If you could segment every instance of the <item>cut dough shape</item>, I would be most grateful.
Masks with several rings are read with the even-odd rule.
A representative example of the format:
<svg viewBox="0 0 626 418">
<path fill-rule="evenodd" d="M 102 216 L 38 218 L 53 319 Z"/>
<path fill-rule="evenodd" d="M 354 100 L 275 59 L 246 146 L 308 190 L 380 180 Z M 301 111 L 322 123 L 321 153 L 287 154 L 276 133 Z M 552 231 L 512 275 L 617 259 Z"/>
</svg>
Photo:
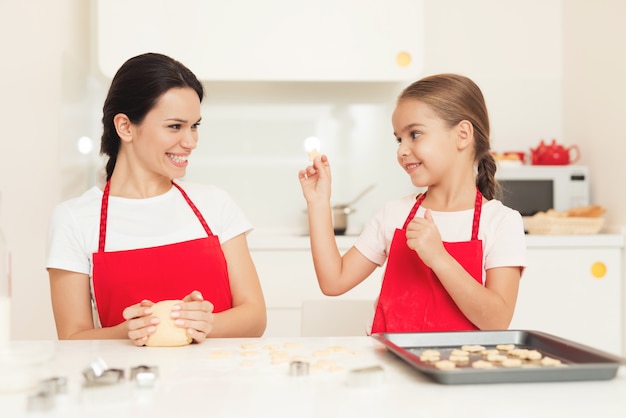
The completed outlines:
<svg viewBox="0 0 626 418">
<path fill-rule="evenodd" d="M 209 353 L 208 357 L 211 358 L 216 359 L 230 357 L 232 354 L 232 352 L 224 350 L 220 350 L 216 351 L 213 351 Z"/>
<path fill-rule="evenodd" d="M 192 339 L 187 333 L 186 329 L 175 325 L 174 320 L 171 316 L 172 308 L 175 304 L 182 303 L 182 300 L 165 300 L 156 303 L 152 306 L 153 316 L 159 317 L 160 321 L 156 327 L 156 331 L 149 337 L 145 345 L 153 347 L 170 347 L 187 345 L 191 343 Z"/>
<path fill-rule="evenodd" d="M 307 153 L 309 161 L 313 162 L 315 158 L 321 154 L 317 149 L 313 149 Z"/>
<path fill-rule="evenodd" d="M 242 343 L 240 347 L 242 348 L 240 349 L 247 350 L 252 349 L 256 349 L 257 345 L 254 343 Z"/>
</svg>

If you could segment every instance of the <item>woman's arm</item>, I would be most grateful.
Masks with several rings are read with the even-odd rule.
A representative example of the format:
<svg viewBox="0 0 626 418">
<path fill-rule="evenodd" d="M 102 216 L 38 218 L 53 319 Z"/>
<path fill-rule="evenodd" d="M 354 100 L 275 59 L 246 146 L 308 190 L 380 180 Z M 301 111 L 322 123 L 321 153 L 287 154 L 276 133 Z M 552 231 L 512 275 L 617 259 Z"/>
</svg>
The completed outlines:
<svg viewBox="0 0 626 418">
<path fill-rule="evenodd" d="M 128 330 L 125 322 L 117 326 L 108 328 L 94 328 L 90 291 L 89 278 L 86 274 L 51 268 L 47 270 L 49 274 L 52 306 L 59 340 L 74 339 L 126 339 Z"/>
<path fill-rule="evenodd" d="M 226 258 L 233 302 L 233 308 L 214 314 L 212 329 L 207 337 L 261 337 L 266 329 L 266 306 L 258 275 L 249 250 L 245 233 L 241 234 L 222 244 L 222 249 Z"/>
</svg>

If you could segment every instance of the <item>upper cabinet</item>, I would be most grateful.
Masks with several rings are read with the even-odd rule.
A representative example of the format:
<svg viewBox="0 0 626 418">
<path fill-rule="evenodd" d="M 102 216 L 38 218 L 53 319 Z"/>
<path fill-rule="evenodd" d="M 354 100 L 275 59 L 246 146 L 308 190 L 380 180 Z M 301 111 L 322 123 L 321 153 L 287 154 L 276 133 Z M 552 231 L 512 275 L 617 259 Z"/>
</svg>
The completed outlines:
<svg viewBox="0 0 626 418">
<path fill-rule="evenodd" d="M 99 68 L 108 77 L 112 77 L 124 61 L 133 56 L 146 52 L 159 52 L 172 56 L 185 64 L 202 80 L 217 81 L 404 81 L 417 79 L 423 66 L 423 0 L 213 0 L 96 0 L 97 34 L 97 56 Z"/>
</svg>

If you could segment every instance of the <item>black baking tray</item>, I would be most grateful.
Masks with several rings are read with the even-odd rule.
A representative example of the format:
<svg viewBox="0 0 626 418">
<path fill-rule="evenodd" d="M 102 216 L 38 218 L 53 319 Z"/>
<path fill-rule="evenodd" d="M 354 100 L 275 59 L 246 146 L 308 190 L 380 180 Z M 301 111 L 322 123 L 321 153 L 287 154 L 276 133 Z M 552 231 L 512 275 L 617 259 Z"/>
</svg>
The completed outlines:
<svg viewBox="0 0 626 418">
<path fill-rule="evenodd" d="M 411 333 L 382 333 L 371 336 L 384 345 L 388 350 L 435 382 L 443 384 L 473 384 L 541 382 L 598 380 L 609 380 L 615 377 L 620 366 L 626 363 L 625 359 L 582 344 L 539 331 L 519 330 L 505 330 L 501 331 L 467 331 Z M 519 367 L 509 368 L 477 369 L 468 365 L 449 370 L 438 369 L 431 363 L 420 361 L 420 354 L 423 350 L 432 349 L 440 350 L 443 359 L 447 353 L 464 345 L 481 345 L 488 349 L 492 349 L 499 344 L 513 344 L 517 347 L 538 350 L 545 356 L 561 360 L 561 366 Z"/>
</svg>

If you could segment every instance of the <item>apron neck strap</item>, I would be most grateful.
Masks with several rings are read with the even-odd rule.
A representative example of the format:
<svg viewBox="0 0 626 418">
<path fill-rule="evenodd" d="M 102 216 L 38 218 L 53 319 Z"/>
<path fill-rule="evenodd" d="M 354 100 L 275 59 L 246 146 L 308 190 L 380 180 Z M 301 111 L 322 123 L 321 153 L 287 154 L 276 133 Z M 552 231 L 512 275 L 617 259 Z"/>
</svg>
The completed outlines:
<svg viewBox="0 0 626 418">
<path fill-rule="evenodd" d="M 482 207 L 482 199 L 483 197 L 477 186 L 476 189 L 476 194 L 474 212 L 472 228 L 472 235 L 471 240 L 478 240 L 478 232 Z M 418 209 L 422 203 L 426 196 L 427 191 L 417 196 L 417 200 L 412 209 L 404 224 L 402 229 L 405 231 L 408 225 L 415 216 Z"/>
<path fill-rule="evenodd" d="M 176 183 L 173 180 L 172 183 L 180 192 L 183 196 L 186 201 L 193 211 L 202 225 L 208 236 L 212 236 L 213 234 L 207 223 L 201 213 L 194 204 L 183 189 Z"/>
<path fill-rule="evenodd" d="M 476 197 L 475 204 L 473 221 L 472 230 L 472 240 L 478 240 L 478 232 L 479 226 L 482 207 L 482 199 L 483 197 L 477 186 L 476 191 Z"/>
<path fill-rule="evenodd" d="M 402 229 L 405 230 L 408 226 L 408 225 L 415 216 L 417 211 L 424 199 L 426 195 L 426 192 L 423 193 L 417 196 L 416 201 L 416 202 L 413 206 L 404 224 Z"/>
<path fill-rule="evenodd" d="M 108 180 L 103 191 L 101 206 L 100 226 L 99 231 L 99 242 L 98 251 L 103 252 L 105 247 L 106 233 L 107 222 L 108 212 L 108 205 L 110 185 L 110 180 Z"/>
<path fill-rule="evenodd" d="M 98 252 L 104 252 L 106 237 L 106 231 L 108 215 L 108 206 L 110 187 L 110 180 L 108 180 L 104 188 L 101 204 L 101 210 L 99 234 Z M 179 185 L 172 181 L 172 183 L 181 193 L 184 198 L 195 214 L 202 225 L 208 236 L 212 236 L 213 234 L 201 213 L 185 192 Z"/>
</svg>

